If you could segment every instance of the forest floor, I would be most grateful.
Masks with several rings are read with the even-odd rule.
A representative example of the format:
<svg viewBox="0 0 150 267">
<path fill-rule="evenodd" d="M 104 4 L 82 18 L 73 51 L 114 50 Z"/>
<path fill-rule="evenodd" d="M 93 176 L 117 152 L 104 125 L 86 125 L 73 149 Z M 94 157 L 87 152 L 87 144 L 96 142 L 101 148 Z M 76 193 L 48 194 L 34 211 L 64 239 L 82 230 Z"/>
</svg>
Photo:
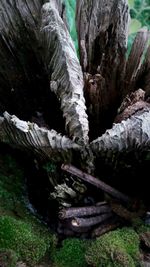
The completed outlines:
<svg viewBox="0 0 150 267">
<path fill-rule="evenodd" d="M 11 155 L 3 151 L 0 155 L 0 267 L 28 267 L 32 266 L 37 267 L 72 267 L 101 266 L 120 267 L 122 266 L 129 267 L 148 266 L 144 261 L 148 264 L 150 255 L 150 227 L 138 222 L 133 226 L 125 227 L 112 231 L 94 240 L 81 240 L 77 238 L 67 238 L 63 240 L 62 245 L 58 244 L 56 235 L 50 230 L 48 226 L 39 220 L 29 209 L 30 204 L 27 197 L 25 181 L 25 175 L 23 170 L 15 158 Z M 145 242 L 141 241 L 141 235 L 145 234 L 144 238 Z"/>
</svg>

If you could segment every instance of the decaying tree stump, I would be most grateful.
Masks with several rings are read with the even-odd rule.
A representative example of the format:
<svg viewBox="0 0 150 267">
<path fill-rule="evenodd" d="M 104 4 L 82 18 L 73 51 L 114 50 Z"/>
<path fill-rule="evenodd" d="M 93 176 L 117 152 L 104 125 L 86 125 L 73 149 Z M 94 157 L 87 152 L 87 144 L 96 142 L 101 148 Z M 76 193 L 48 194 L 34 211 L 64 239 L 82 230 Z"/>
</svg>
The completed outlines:
<svg viewBox="0 0 150 267">
<path fill-rule="evenodd" d="M 148 44 L 150 34 L 146 28 L 142 29 L 138 32 L 133 44 L 129 57 L 126 57 L 129 19 L 129 12 L 127 0 L 87 0 L 77 0 L 76 9 L 76 20 L 79 48 L 79 59 L 78 59 L 73 42 L 70 36 L 66 22 L 64 6 L 60 0 L 32 0 L 1 0 L 0 5 L 0 96 L 0 141 L 32 154 L 38 159 L 54 162 L 60 166 L 64 164 L 73 164 L 89 174 L 100 176 L 102 166 L 97 170 L 96 162 L 101 162 L 101 159 L 115 158 L 119 159 L 118 155 L 133 152 L 136 156 L 142 152 L 150 152 L 150 48 Z M 105 219 L 110 219 L 111 214 L 104 214 L 89 218 L 83 218 L 77 217 L 79 211 L 74 207 L 73 223 L 78 225 L 89 226 L 100 224 L 105 221 L 105 228 L 101 225 L 93 232 L 93 236 L 119 226 L 120 222 L 113 220 L 110 228 Z M 60 189 L 73 198 L 74 190 L 69 188 L 63 179 L 61 185 L 55 187 L 56 194 L 52 195 L 59 196 Z M 83 207 L 89 216 L 94 216 L 90 208 Z M 120 194 L 121 198 L 126 196 L 115 189 L 110 188 L 113 192 Z M 67 211 L 62 217 L 69 217 Z"/>
</svg>

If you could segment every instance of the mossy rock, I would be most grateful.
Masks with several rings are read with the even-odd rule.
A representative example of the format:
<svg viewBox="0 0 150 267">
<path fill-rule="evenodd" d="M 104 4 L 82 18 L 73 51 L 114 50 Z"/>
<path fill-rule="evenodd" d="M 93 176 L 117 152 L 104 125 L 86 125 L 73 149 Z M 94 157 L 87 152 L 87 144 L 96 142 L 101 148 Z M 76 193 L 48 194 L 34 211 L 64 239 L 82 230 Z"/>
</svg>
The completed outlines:
<svg viewBox="0 0 150 267">
<path fill-rule="evenodd" d="M 85 252 L 88 245 L 87 242 L 83 241 L 76 238 L 65 239 L 62 243 L 62 247 L 55 252 L 54 257 L 54 266 L 57 267 L 84 267 L 88 266 L 85 259 Z"/>
<path fill-rule="evenodd" d="M 140 243 L 138 234 L 132 229 L 130 228 L 123 228 L 108 233 L 99 238 L 92 242 L 91 246 L 88 249 L 86 253 L 86 259 L 88 263 L 90 266 L 99 267 L 99 266 L 104 267 L 136 267 L 139 261 L 139 243 Z"/>
<path fill-rule="evenodd" d="M 9 216 L 1 216 L 0 219 L 0 249 L 6 250 L 13 250 L 16 254 L 17 255 L 19 260 L 22 260 L 32 266 L 33 265 L 37 263 L 42 259 L 46 252 L 53 244 L 53 239 L 51 235 L 51 234 L 45 236 L 41 236 L 40 234 L 35 233 L 33 229 L 32 230 L 32 225 L 25 223 L 24 222 L 20 220 L 16 220 L 16 219 Z"/>
</svg>

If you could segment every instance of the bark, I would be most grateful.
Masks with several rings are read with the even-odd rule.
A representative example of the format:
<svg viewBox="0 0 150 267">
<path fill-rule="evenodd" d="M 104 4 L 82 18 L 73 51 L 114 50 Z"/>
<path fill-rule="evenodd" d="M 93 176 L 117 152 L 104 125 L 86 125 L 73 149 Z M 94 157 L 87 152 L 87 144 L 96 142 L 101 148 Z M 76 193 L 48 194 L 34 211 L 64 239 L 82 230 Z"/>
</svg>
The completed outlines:
<svg viewBox="0 0 150 267">
<path fill-rule="evenodd" d="M 96 157 L 102 153 L 112 155 L 116 152 L 118 153 L 132 151 L 149 150 L 150 146 L 150 111 L 149 107 L 147 107 L 140 113 L 134 115 L 124 121 L 124 119 L 121 123 L 115 124 L 113 125 L 112 129 L 108 130 L 100 137 L 96 140 L 93 141 L 90 145 L 93 152 Z"/>
<path fill-rule="evenodd" d="M 71 165 L 62 165 L 62 169 L 80 178 L 84 181 L 89 183 L 99 188 L 110 195 L 124 202 L 129 202 L 130 200 L 130 198 L 117 190 L 103 182 L 101 180 L 94 177 L 88 174 L 81 171 L 75 167 Z"/>
<path fill-rule="evenodd" d="M 113 216 L 112 213 L 106 213 L 108 214 L 103 214 L 98 216 L 87 218 L 74 218 L 72 221 L 72 225 L 75 227 L 88 227 L 96 225 L 103 222 L 108 219 L 112 217 Z"/>
<path fill-rule="evenodd" d="M 111 211 L 110 206 L 109 208 L 108 204 L 104 204 L 106 205 L 97 206 L 93 206 L 79 207 L 74 207 L 66 209 L 62 209 L 59 213 L 59 216 L 61 219 L 65 219 L 75 217 L 81 217 L 94 215 L 98 214 L 107 213 Z"/>
<path fill-rule="evenodd" d="M 141 233 L 140 236 L 140 241 L 142 241 L 146 247 L 150 249 L 150 233 L 148 232 L 143 232 L 145 233 Z"/>
<path fill-rule="evenodd" d="M 58 12 L 55 5 L 55 0 L 45 4 L 42 9 L 42 19 L 41 28 L 42 38 L 46 43 L 45 48 L 46 46 L 45 61 L 48 67 L 48 71 L 51 71 L 51 78 L 50 87 L 52 91 L 56 93 L 61 102 L 61 108 L 66 121 L 66 129 L 69 133 L 69 136 L 75 140 L 83 144 L 88 142 L 88 123 L 87 116 L 85 110 L 86 110 L 85 101 L 83 95 L 83 76 L 73 43 L 67 29 Z"/>
<path fill-rule="evenodd" d="M 122 218 L 123 219 L 132 223 L 135 220 L 139 218 L 143 218 L 142 217 L 145 213 L 146 212 L 145 207 L 144 205 L 141 205 L 138 210 L 139 211 L 130 211 L 124 207 L 119 203 L 115 202 L 112 202 L 111 205 L 112 211 Z"/>
<path fill-rule="evenodd" d="M 127 95 L 124 99 L 118 111 L 118 115 L 116 117 L 114 122 L 117 123 L 122 122 L 120 121 L 125 120 L 129 118 L 133 115 L 134 115 L 140 111 L 140 112 L 146 108 L 150 108 L 150 104 L 145 101 L 145 92 L 141 89 L 138 90 Z"/>
<path fill-rule="evenodd" d="M 1 0 L 0 5 L 1 14 L 0 19 L 0 114 L 7 110 L 0 119 L 0 141 L 4 142 L 23 150 L 28 150 L 38 156 L 63 163 L 70 164 L 77 162 L 78 166 L 89 173 L 93 170 L 93 161 L 101 156 L 107 159 L 108 154 L 114 157 L 114 153 L 149 151 L 150 147 L 150 105 L 148 101 L 150 93 L 149 85 L 150 77 L 150 47 L 147 51 L 145 61 L 142 60 L 147 48 L 149 34 L 147 30 L 143 29 L 138 33 L 127 61 L 125 56 L 126 50 L 129 14 L 127 0 L 81 0 L 77 0 L 77 29 L 78 33 L 81 67 L 73 43 L 67 29 L 64 16 L 64 6 L 60 0 L 45 1 L 41 0 L 11 0 L 7 1 Z M 111 212 L 97 216 L 92 216 L 108 210 L 103 206 L 64 209 L 62 217 L 75 219 L 71 221 L 74 228 L 88 229 L 95 225 L 105 222 L 112 216 Z M 65 130 L 69 137 L 59 134 L 48 124 L 44 122 L 45 128 L 29 121 L 40 108 L 45 113 L 45 100 L 48 104 L 47 114 L 49 119 L 57 117 L 58 109 L 54 110 L 53 96 L 59 101 L 65 122 Z M 85 183 L 89 183 L 98 187 L 105 192 L 125 203 L 129 202 L 130 198 L 96 178 L 73 167 L 67 165 L 68 172 L 81 178 Z M 51 181 L 54 187 L 54 192 L 50 194 L 57 199 L 59 204 L 66 207 L 71 206 L 73 199 L 79 200 L 78 192 L 65 183 L 65 179 L 59 184 Z M 136 217 L 141 215 L 132 213 L 120 206 L 113 206 L 114 211 L 121 217 L 128 220 L 132 215 Z M 127 96 L 120 108 L 116 118 L 117 111 L 124 96 Z M 98 232 L 101 233 L 109 229 L 106 225 L 105 229 L 99 228 Z M 89 129 L 88 120 L 90 125 L 90 140 L 95 140 L 89 143 L 88 135 Z M 133 92 L 140 87 L 146 91 L 146 95 L 140 90 Z M 117 123 L 112 126 L 115 117 Z M 52 112 L 48 112 L 52 104 Z M 86 112 L 86 104 L 88 111 L 88 119 Z M 81 214 L 85 218 L 80 218 Z"/>
<path fill-rule="evenodd" d="M 108 73 L 111 69 L 111 77 L 115 75 L 116 69 L 121 63 L 122 66 L 122 60 L 125 55 L 127 42 L 127 36 L 129 15 L 128 11 L 127 0 L 115 1 L 114 0 L 108 1 L 99 1 L 89 0 L 91 1 L 83 0 L 84 1 L 77 0 L 77 10 L 76 14 L 77 20 L 77 27 L 79 43 L 81 64 L 84 72 L 94 73 L 98 71 L 103 76 L 107 78 Z M 113 67 L 113 75 L 112 72 L 112 65 Z M 107 71 L 107 73 L 104 72 Z"/>
<path fill-rule="evenodd" d="M 149 97 L 149 103 L 150 101 L 150 45 L 145 56 L 145 59 L 141 69 L 141 73 L 140 80 L 142 85 L 143 83 L 143 89 L 145 90 L 146 94 L 145 99 L 148 99 Z"/>
<path fill-rule="evenodd" d="M 108 221 L 108 223 L 105 223 L 99 226 L 92 231 L 92 236 L 93 238 L 98 237 L 106 233 L 115 229 L 121 225 L 120 220 L 119 222 L 118 218 L 110 218 Z"/>
<path fill-rule="evenodd" d="M 40 128 L 37 124 L 19 120 L 16 116 L 12 116 L 5 112 L 4 117 L 0 119 L 0 140 L 23 150 L 28 150 L 31 152 L 33 152 L 42 158 L 44 158 L 58 161 L 71 160 L 72 156 L 72 150 L 78 150 L 80 147 L 68 138 L 59 134 L 53 130 L 50 131 L 45 128 Z"/>
<path fill-rule="evenodd" d="M 76 14 L 77 20 L 77 26 L 80 55 L 80 60 L 85 77 L 85 95 L 89 118 L 90 128 L 91 129 L 90 136 L 93 139 L 102 134 L 106 129 L 111 127 L 114 117 L 116 114 L 120 96 L 120 92 L 121 82 L 124 70 L 126 48 L 127 46 L 127 36 L 129 15 L 127 2 L 126 0 L 116 1 L 112 0 L 102 1 L 89 0 L 91 1 L 83 0 L 84 1 L 77 0 L 77 10 Z"/>
<path fill-rule="evenodd" d="M 144 52 L 146 51 L 148 43 L 149 37 L 149 32 L 145 27 L 138 32 L 133 44 L 132 47 L 129 57 L 127 61 L 125 75 L 124 81 L 125 81 L 124 95 L 125 95 L 136 89 L 137 84 L 139 77 L 140 71 L 142 64 Z"/>
</svg>

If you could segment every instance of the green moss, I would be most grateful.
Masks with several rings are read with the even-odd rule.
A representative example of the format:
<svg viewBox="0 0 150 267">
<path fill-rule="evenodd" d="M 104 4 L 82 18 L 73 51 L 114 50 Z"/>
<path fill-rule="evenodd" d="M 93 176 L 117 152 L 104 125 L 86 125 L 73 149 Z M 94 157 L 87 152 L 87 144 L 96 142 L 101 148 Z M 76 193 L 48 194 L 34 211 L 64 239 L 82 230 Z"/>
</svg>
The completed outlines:
<svg viewBox="0 0 150 267">
<path fill-rule="evenodd" d="M 86 254 L 86 258 L 88 263 L 95 267 L 99 267 L 99 266 L 103 267 L 107 266 L 108 267 L 133 267 L 137 266 L 137 263 L 139 259 L 139 239 L 138 235 L 133 229 L 127 228 L 123 228 L 118 230 L 110 232 L 106 234 L 92 242 L 92 244 L 89 248 Z"/>
<path fill-rule="evenodd" d="M 11 255 L 15 255 L 19 258 L 17 259 L 25 262 L 29 265 L 33 265 L 40 262 L 47 252 L 49 255 L 53 250 L 55 246 L 55 236 L 34 216 L 29 211 L 26 206 L 26 198 L 24 182 L 24 172 L 14 158 L 6 154 L 0 154 L 0 252 L 1 250 L 0 257 L 1 261 L 3 261 L 3 265 L 2 265 L 0 261 L 0 266 L 4 266 L 4 261 L 8 260 L 16 257 L 10 257 Z M 11 265 L 10 263 L 5 265 L 8 267 L 13 267 L 13 260 Z M 14 253 L 10 255 L 10 251 Z"/>
<path fill-rule="evenodd" d="M 40 261 L 45 254 L 48 248 L 53 244 L 52 241 L 52 237 L 49 233 L 49 236 L 39 233 L 35 233 L 35 232 L 32 226 L 28 223 L 24 223 L 24 222 L 20 220 L 16 220 L 16 219 L 9 216 L 1 216 L 0 219 L 0 249 L 6 249 L 6 250 L 10 249 L 14 251 L 20 260 L 24 261 L 29 264 L 32 265 Z"/>
<path fill-rule="evenodd" d="M 74 238 L 70 238 L 72 239 L 67 239 L 63 241 L 62 246 L 62 247 L 55 252 L 54 259 L 54 266 L 61 267 L 86 267 L 87 265 L 85 258 L 85 255 L 86 245 L 85 241 Z"/>
<path fill-rule="evenodd" d="M 21 210 L 22 210 L 23 196 L 24 191 L 23 182 L 23 173 L 16 162 L 13 158 L 7 155 L 3 155 L 0 159 L 0 205 L 0 209 L 1 213 L 13 212 L 17 212 L 17 208 Z"/>
</svg>

